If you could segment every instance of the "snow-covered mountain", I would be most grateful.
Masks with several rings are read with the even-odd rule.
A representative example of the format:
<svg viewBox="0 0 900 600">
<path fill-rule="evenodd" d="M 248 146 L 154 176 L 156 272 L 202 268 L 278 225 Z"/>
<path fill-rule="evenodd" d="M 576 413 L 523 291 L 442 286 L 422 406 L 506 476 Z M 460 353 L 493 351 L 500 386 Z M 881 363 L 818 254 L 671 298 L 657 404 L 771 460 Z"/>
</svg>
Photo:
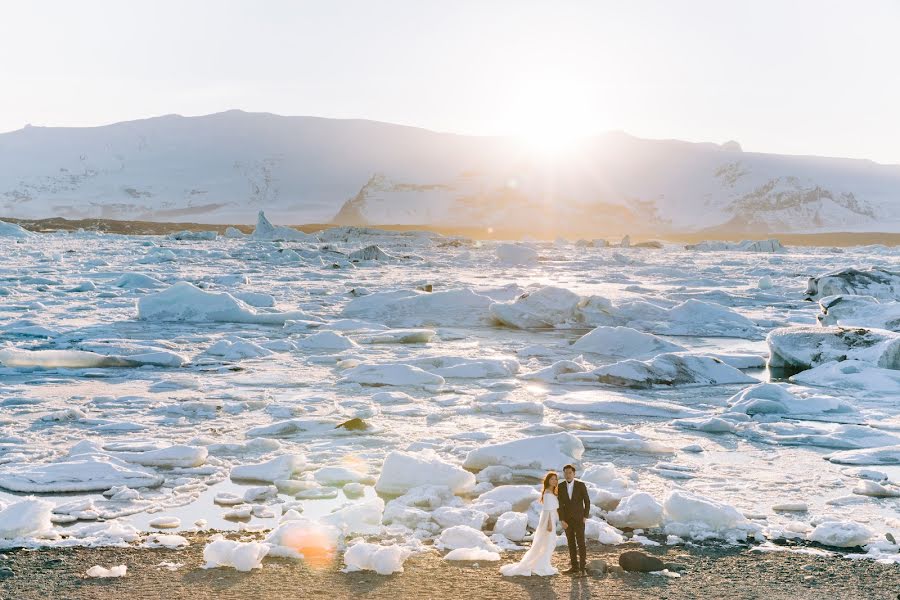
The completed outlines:
<svg viewBox="0 0 900 600">
<path fill-rule="evenodd" d="M 28 128 L 0 135 L 0 217 L 40 218 L 52 216 L 217 223 L 253 223 L 260 208 L 276 221 L 293 223 L 392 224 L 492 227 L 576 233 L 695 231 L 714 228 L 723 232 L 900 231 L 900 168 L 862 160 L 746 153 L 735 143 L 718 144 L 639 139 L 619 132 L 591 138 L 570 154 L 555 161 L 538 160 L 510 138 L 463 136 L 371 121 L 294 117 L 231 111 L 202 117 L 167 116 L 89 128 Z"/>
</svg>

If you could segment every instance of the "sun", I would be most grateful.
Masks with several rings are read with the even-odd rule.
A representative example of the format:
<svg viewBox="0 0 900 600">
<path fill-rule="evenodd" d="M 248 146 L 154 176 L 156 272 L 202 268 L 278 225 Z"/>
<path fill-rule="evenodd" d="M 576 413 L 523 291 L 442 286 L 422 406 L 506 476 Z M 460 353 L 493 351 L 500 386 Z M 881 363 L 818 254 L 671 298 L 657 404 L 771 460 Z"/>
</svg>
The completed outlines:
<svg viewBox="0 0 900 600">
<path fill-rule="evenodd" d="M 559 82 L 548 82 L 543 85 L 530 85 L 518 94 L 511 114 L 515 136 L 520 142 L 524 150 L 537 159 L 548 160 L 562 160 L 575 152 L 582 141 L 588 136 L 593 115 L 583 96 L 570 86 L 563 85 Z"/>
</svg>

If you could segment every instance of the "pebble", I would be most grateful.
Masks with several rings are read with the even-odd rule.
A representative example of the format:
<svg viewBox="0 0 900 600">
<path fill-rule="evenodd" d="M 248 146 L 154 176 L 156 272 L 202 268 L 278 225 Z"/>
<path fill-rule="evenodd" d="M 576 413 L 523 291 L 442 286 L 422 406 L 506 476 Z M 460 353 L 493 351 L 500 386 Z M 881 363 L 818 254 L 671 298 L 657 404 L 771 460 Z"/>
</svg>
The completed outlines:
<svg viewBox="0 0 900 600">
<path fill-rule="evenodd" d="M 607 564 L 605 560 L 601 559 L 595 559 L 588 562 L 587 567 L 588 572 L 594 575 L 601 575 L 607 572 Z"/>
<path fill-rule="evenodd" d="M 5 579 L 13 576 L 14 574 L 13 570 L 11 568 L 7 567 L 0 567 L 0 579 Z"/>
</svg>

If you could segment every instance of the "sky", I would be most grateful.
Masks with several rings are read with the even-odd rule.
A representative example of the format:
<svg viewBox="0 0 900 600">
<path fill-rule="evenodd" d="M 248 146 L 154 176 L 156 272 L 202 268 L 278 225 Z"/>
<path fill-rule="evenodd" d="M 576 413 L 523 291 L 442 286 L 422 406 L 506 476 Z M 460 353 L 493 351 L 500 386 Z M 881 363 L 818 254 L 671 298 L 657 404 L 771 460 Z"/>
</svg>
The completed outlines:
<svg viewBox="0 0 900 600">
<path fill-rule="evenodd" d="M 828 0 L 534 1 L 397 0 L 257 1 L 201 0 L 31 1 L 0 4 L 0 131 L 11 131 L 27 125 L 88 126 L 174 113 L 190 116 L 235 109 L 283 114 L 370 119 L 475 135 L 513 135 L 546 140 L 622 130 L 640 137 L 720 142 L 736 139 L 746 151 L 853 157 L 900 164 L 900 34 L 900 0 L 832 1 Z"/>
</svg>

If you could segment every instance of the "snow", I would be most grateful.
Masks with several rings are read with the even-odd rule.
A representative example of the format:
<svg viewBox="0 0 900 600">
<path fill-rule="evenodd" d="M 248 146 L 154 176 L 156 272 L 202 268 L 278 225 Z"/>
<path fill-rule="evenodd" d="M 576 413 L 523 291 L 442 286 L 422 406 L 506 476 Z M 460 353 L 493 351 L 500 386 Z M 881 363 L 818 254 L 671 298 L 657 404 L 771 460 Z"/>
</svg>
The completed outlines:
<svg viewBox="0 0 900 600">
<path fill-rule="evenodd" d="M 226 292 L 217 293 L 201 290 L 189 282 L 181 281 L 160 292 L 141 297 L 138 301 L 138 318 L 149 321 L 225 322 L 255 324 L 283 325 L 285 321 L 293 319 L 303 319 L 307 315 L 301 311 L 287 312 L 265 312 L 259 311 Z"/>
<path fill-rule="evenodd" d="M 578 464 L 584 452 L 584 446 L 578 438 L 568 433 L 559 433 L 532 437 L 496 444 L 485 445 L 470 451 L 467 455 L 463 464 L 466 469 L 480 470 L 493 465 L 501 465 L 516 470 L 543 470 L 560 469 L 564 465 L 569 463 Z"/>
<path fill-rule="evenodd" d="M 426 451 L 412 452 L 391 451 L 385 459 L 381 471 L 374 488 L 381 494 L 398 495 L 403 494 L 419 486 L 428 485 L 446 486 L 455 493 L 470 492 L 475 485 L 475 476 L 464 469 L 445 461 L 433 453 Z"/>
<path fill-rule="evenodd" d="M 203 558 L 205 562 L 204 569 L 230 567 L 242 572 L 246 572 L 256 569 L 262 568 L 262 561 L 269 551 L 269 546 L 263 543 L 255 542 L 242 542 L 224 539 L 214 539 L 205 546 L 203 553 Z"/>
<path fill-rule="evenodd" d="M 861 546 L 867 543 L 873 535 L 872 531 L 865 526 L 858 523 L 845 521 L 826 521 L 818 524 L 808 535 L 807 539 L 827 546 L 842 547 L 850 547 Z"/>
<path fill-rule="evenodd" d="M 98 565 L 94 565 L 86 571 L 87 577 L 94 578 L 118 578 L 126 576 L 127 570 L 127 565 L 120 565 L 107 568 Z"/>
<path fill-rule="evenodd" d="M 384 546 L 365 542 L 359 542 L 349 547 L 344 554 L 344 561 L 346 565 L 344 572 L 351 572 L 365 570 L 373 571 L 380 575 L 389 575 L 403 572 L 403 564 L 411 553 L 408 549 L 395 545 Z"/>
</svg>

